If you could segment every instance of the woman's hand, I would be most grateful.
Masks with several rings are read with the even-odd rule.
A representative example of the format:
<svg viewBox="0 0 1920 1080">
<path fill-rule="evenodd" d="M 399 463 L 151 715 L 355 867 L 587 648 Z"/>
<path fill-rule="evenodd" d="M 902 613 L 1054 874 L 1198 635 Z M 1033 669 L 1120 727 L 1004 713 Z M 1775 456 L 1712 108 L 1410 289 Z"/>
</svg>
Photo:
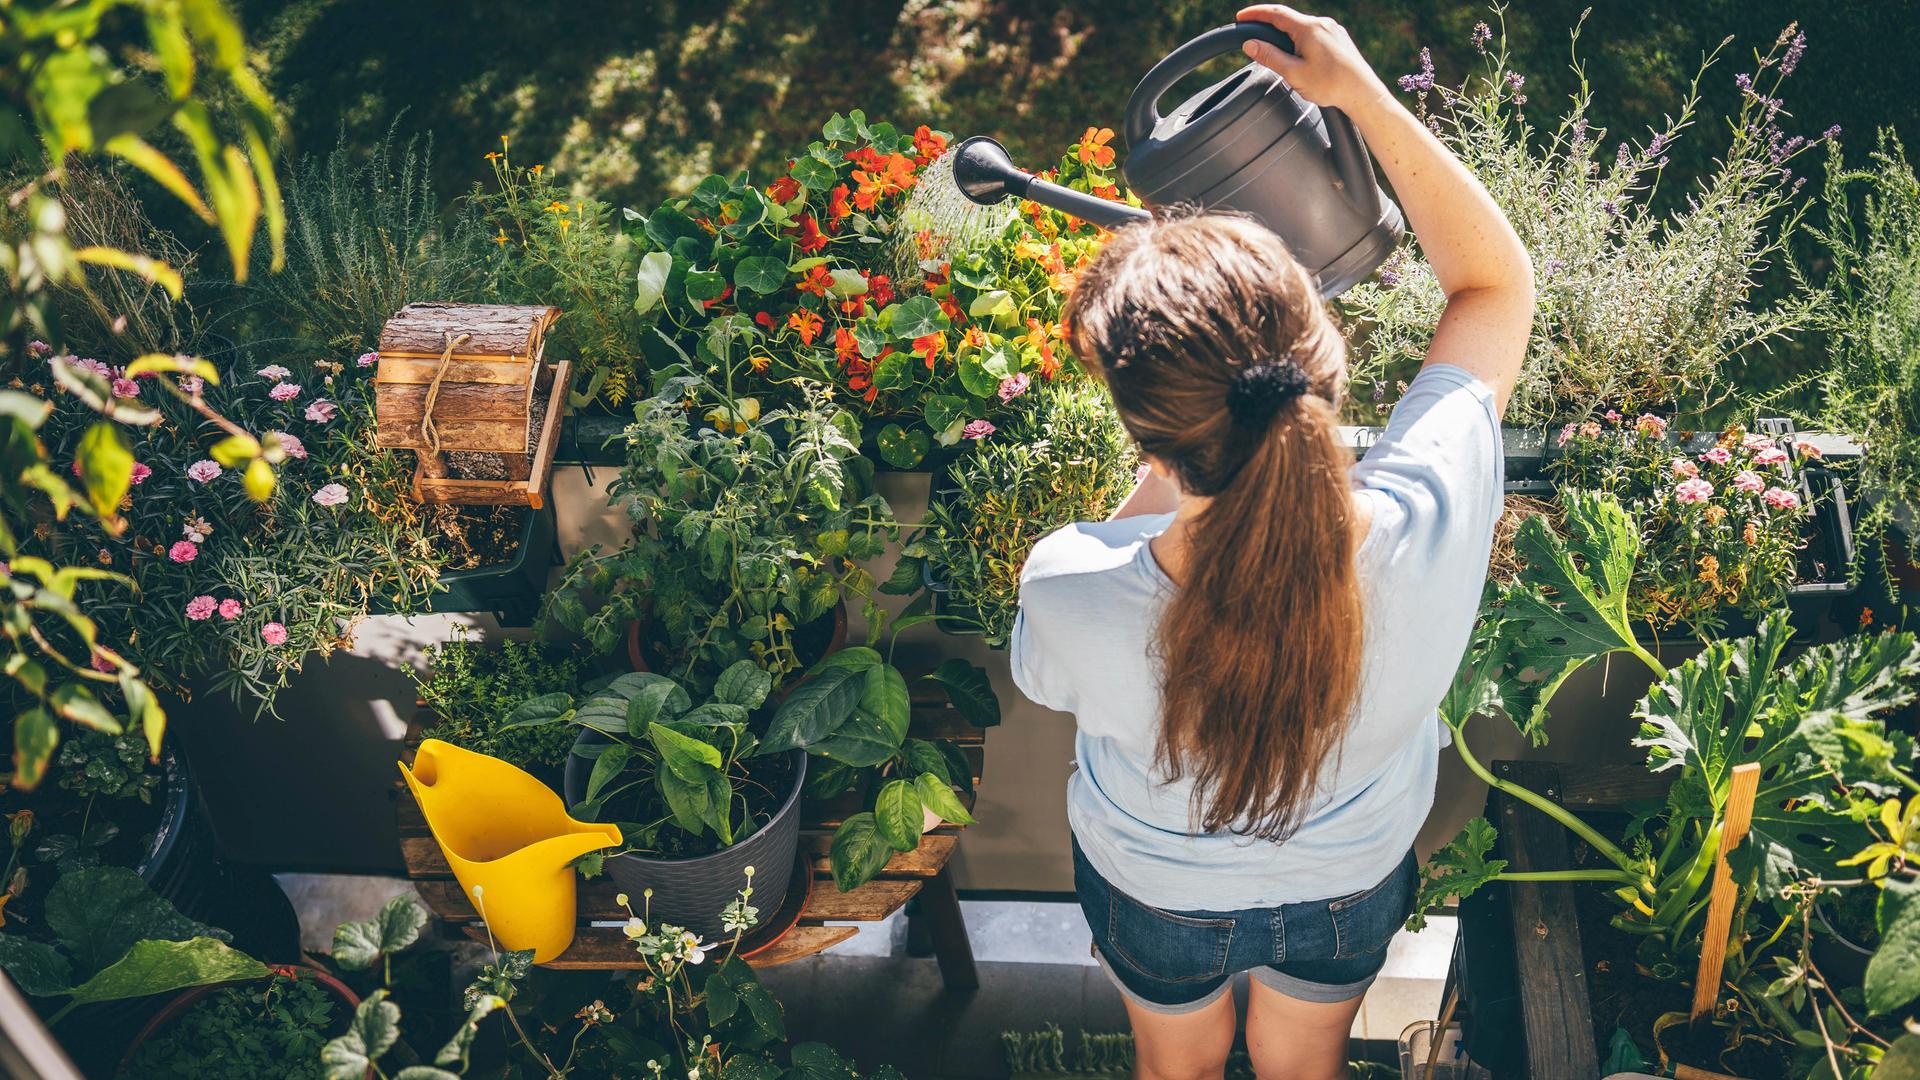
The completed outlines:
<svg viewBox="0 0 1920 1080">
<path fill-rule="evenodd" d="M 1297 53 L 1291 54 L 1268 42 L 1250 41 L 1243 48 L 1252 59 L 1277 72 L 1300 95 L 1317 106 L 1337 108 L 1350 113 L 1377 100 L 1391 97 L 1388 89 L 1359 52 L 1345 29 L 1332 18 L 1308 16 L 1284 4 L 1258 4 L 1241 9 L 1236 20 L 1266 23 L 1290 35 Z"/>
</svg>

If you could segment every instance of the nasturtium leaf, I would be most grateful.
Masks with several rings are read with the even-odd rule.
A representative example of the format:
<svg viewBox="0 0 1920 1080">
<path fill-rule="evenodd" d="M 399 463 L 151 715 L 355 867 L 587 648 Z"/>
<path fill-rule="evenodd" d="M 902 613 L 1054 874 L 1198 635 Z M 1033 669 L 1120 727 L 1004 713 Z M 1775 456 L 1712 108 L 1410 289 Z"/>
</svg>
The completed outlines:
<svg viewBox="0 0 1920 1080">
<path fill-rule="evenodd" d="M 1407 929 L 1418 931 L 1426 925 L 1425 912 L 1449 898 L 1464 898 L 1495 878 L 1507 865 L 1506 860 L 1488 858 L 1497 837 L 1495 829 L 1485 818 L 1477 817 L 1468 822 L 1462 833 L 1437 852 L 1420 871 L 1420 885 L 1413 911 L 1406 923 Z"/>
<path fill-rule="evenodd" d="M 361 1001 L 346 1032 L 323 1046 L 321 1060 L 328 1080 L 360 1080 L 374 1063 L 398 1041 L 401 1014 L 398 1006 L 387 999 L 388 991 L 381 987 Z"/>
<path fill-rule="evenodd" d="M 933 298 L 923 295 L 916 295 L 902 302 L 890 306 L 882 314 L 894 339 L 898 341 L 908 341 L 946 330 L 950 325 L 950 319 Z"/>
<path fill-rule="evenodd" d="M 857 270 L 849 268 L 836 268 L 831 273 L 831 283 L 828 288 L 828 293 L 836 298 L 845 299 L 866 294 L 870 288 L 868 278 Z"/>
<path fill-rule="evenodd" d="M 971 405 L 968 400 L 957 395 L 937 394 L 923 398 L 922 411 L 929 429 L 938 433 L 956 424 L 964 425 L 969 416 Z"/>
<path fill-rule="evenodd" d="M 741 706 L 747 709 L 758 708 L 765 700 L 772 688 L 772 675 L 751 660 L 740 660 L 731 665 L 721 673 L 715 684 L 714 697 L 719 702 Z"/>
<path fill-rule="evenodd" d="M 830 845 L 830 861 L 835 882 L 840 891 L 847 892 L 870 880 L 882 870 L 893 855 L 893 848 L 879 833 L 873 813 L 862 812 L 848 817 L 836 831 Z"/>
<path fill-rule="evenodd" d="M 741 260 L 734 268 L 734 283 L 740 290 L 761 294 L 768 294 L 778 291 L 787 280 L 788 271 L 784 262 L 780 259 L 763 256 L 751 256 Z"/>
<path fill-rule="evenodd" d="M 876 318 L 871 316 L 861 316 L 854 324 L 852 332 L 857 346 L 863 357 L 872 358 L 878 356 L 888 345 L 890 340 L 885 330 L 881 328 Z"/>
<path fill-rule="evenodd" d="M 911 355 L 901 351 L 895 351 L 885 355 L 874 367 L 871 376 L 873 386 L 884 392 L 902 389 L 910 384 L 912 380 Z"/>
<path fill-rule="evenodd" d="M 984 668 L 957 657 L 943 662 L 935 671 L 925 677 L 941 684 L 946 690 L 953 705 L 967 721 L 977 727 L 989 727 L 998 725 L 1001 719 L 998 699 Z"/>
<path fill-rule="evenodd" d="M 796 159 L 789 174 L 805 188 L 809 191 L 823 192 L 832 188 L 837 179 L 837 173 L 832 167 L 810 154 L 803 154 Z"/>
<path fill-rule="evenodd" d="M 658 306 L 665 294 L 667 283 L 673 267 L 673 257 L 666 251 L 652 251 L 642 257 L 636 275 L 636 293 L 633 306 L 636 314 L 645 315 Z"/>
<path fill-rule="evenodd" d="M 947 783 L 931 772 L 925 772 L 915 778 L 914 784 L 922 804 L 942 820 L 960 825 L 970 825 L 975 823 L 969 812 Z"/>
<path fill-rule="evenodd" d="M 1870 1014 L 1881 1015 L 1903 1007 L 1920 995 L 1920 881 L 1896 876 L 1886 880 L 1878 898 L 1877 923 L 1880 933 L 1879 945 L 1868 964 L 1864 981 L 1865 1000 Z"/>
<path fill-rule="evenodd" d="M 968 349 L 961 352 L 956 364 L 956 370 L 962 385 L 969 393 L 981 398 L 986 398 L 995 394 L 1005 375 L 998 375 L 988 368 L 989 360 L 995 360 L 995 369 L 1007 371 L 1007 361 L 1004 355 L 1007 346 L 999 345 L 981 349 Z"/>
<path fill-rule="evenodd" d="M 888 423 L 876 436 L 875 443 L 882 460 L 896 469 L 910 469 L 921 463 L 930 447 L 930 439 L 925 431 L 917 429 L 908 431 L 896 423 Z"/>
<path fill-rule="evenodd" d="M 822 127 L 822 136 L 829 143 L 850 142 L 857 138 L 856 123 L 836 111 Z"/>
<path fill-rule="evenodd" d="M 724 275 L 716 271 L 698 270 L 689 270 L 686 276 L 685 286 L 687 298 L 695 304 L 704 304 L 711 301 L 716 301 L 726 292 L 727 281 Z"/>
<path fill-rule="evenodd" d="M 343 969 L 351 971 L 366 970 L 378 962 L 383 955 L 390 956 L 415 942 L 427 920 L 426 912 L 410 896 L 401 895 L 391 898 L 372 920 L 343 922 L 336 929 L 333 940 L 333 959 Z"/>
<path fill-rule="evenodd" d="M 995 289 L 982 293 L 975 297 L 968 307 L 968 315 L 974 318 L 985 318 L 995 316 L 1003 312 L 1012 311 L 1014 307 L 1010 293 L 1004 289 Z"/>
</svg>

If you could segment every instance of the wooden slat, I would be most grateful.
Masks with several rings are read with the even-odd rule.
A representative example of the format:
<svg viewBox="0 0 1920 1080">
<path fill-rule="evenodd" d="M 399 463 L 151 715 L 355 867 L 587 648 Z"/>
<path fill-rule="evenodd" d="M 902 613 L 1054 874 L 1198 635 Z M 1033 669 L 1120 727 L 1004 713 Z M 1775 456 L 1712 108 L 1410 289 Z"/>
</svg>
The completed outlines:
<svg viewBox="0 0 1920 1080">
<path fill-rule="evenodd" d="M 1511 928 L 1519 984 L 1521 1017 L 1530 1075 L 1540 1080 L 1599 1076 L 1599 1067 L 1572 882 L 1507 882 Z M 1502 848 L 1512 871 L 1563 870 L 1570 864 L 1564 827 L 1504 792 L 1496 791 L 1493 798 Z M 1554 765 L 1543 762 L 1495 762 L 1495 773 L 1541 793 L 1561 790 L 1560 774 Z"/>
<path fill-rule="evenodd" d="M 527 424 L 523 418 L 515 421 L 485 420 L 477 421 L 436 419 L 435 427 L 441 442 L 441 451 L 456 451 L 525 454 L 527 447 Z M 423 447 L 417 420 L 411 424 L 393 425 L 380 420 L 376 425 L 375 446 L 380 449 L 417 449 Z"/>
<path fill-rule="evenodd" d="M 848 893 L 842 893 L 828 881 L 817 883 L 800 918 L 805 922 L 839 921 L 875 921 L 889 917 L 921 889 L 920 880 L 877 878 Z M 438 918 L 452 922 L 477 922 L 481 918 L 458 883 L 453 878 L 418 880 L 414 883 L 423 900 Z M 579 917 L 582 922 L 624 919 L 629 913 L 616 902 L 619 887 L 606 878 L 580 882 L 577 888 Z"/>
<path fill-rule="evenodd" d="M 629 970 L 643 966 L 631 943 L 619 929 L 607 927 L 582 927 L 577 931 L 573 944 L 559 957 L 543 966 L 560 970 Z M 858 927 L 801 925 L 795 927 L 776 944 L 747 961 L 756 968 L 770 967 L 813 955 L 856 935 Z M 481 942 L 488 940 L 485 928 L 477 924 L 467 924 L 462 929 L 468 937 Z"/>
<path fill-rule="evenodd" d="M 1554 796 L 1566 807 L 1583 810 L 1620 809 L 1635 801 L 1664 801 L 1672 782 L 1672 773 L 1652 773 L 1643 764 L 1629 763 L 1588 765 L 1569 763 L 1559 763 L 1561 787 Z"/>
<path fill-rule="evenodd" d="M 434 417 L 437 423 L 453 420 L 489 420 L 525 422 L 530 406 L 530 393 L 518 386 L 505 386 L 471 382 L 456 382 L 450 378 L 444 381 L 435 399 Z M 378 419 L 381 424 L 419 425 L 430 386 L 382 384 L 377 389 L 376 406 Z"/>
<path fill-rule="evenodd" d="M 1737 892 L 1726 855 L 1744 840 L 1749 828 L 1761 770 L 1760 763 L 1748 762 L 1731 769 L 1727 800 L 1712 880 L 1707 921 L 1703 934 L 1690 1015 L 1695 1021 L 1712 1011 L 1718 998 Z"/>
<path fill-rule="evenodd" d="M 555 368 L 551 381 L 551 395 L 543 418 L 544 427 L 534 453 L 525 487 L 528 505 L 537 510 L 544 506 L 547 485 L 557 451 L 559 436 L 569 403 L 569 394 L 574 370 L 571 361 L 560 361 Z"/>
<path fill-rule="evenodd" d="M 407 304 L 384 324 L 378 346 L 379 352 L 418 353 L 437 356 L 444 347 L 446 333 L 467 336 L 458 348 L 461 353 L 536 355 L 549 324 L 559 316 L 559 309 L 544 305 L 464 304 L 426 302 Z"/>
<path fill-rule="evenodd" d="M 403 836 L 400 840 L 401 852 L 410 878 L 418 880 L 424 878 L 451 878 L 452 872 L 437 841 L 430 835 L 422 836 Z"/>
<path fill-rule="evenodd" d="M 417 502 L 465 505 L 531 505 L 527 482 L 515 480 L 472 480 L 424 478 L 416 474 L 413 483 L 413 497 Z"/>
<path fill-rule="evenodd" d="M 499 360 L 460 359 L 456 357 L 448 361 L 443 386 L 480 384 L 507 387 L 530 387 L 536 366 L 525 359 L 503 358 Z M 376 368 L 376 404 L 380 389 L 401 389 L 430 384 L 441 367 L 437 352 L 428 358 L 382 357 Z"/>
</svg>

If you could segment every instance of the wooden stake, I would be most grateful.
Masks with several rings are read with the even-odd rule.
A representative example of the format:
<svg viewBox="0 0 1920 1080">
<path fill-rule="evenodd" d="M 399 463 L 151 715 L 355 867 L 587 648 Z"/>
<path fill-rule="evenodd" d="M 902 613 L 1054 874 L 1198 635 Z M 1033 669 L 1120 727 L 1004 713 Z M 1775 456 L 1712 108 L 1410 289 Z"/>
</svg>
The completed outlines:
<svg viewBox="0 0 1920 1080">
<path fill-rule="evenodd" d="M 1726 855 L 1743 841 L 1749 829 L 1761 768 L 1758 763 L 1745 763 L 1732 769 L 1719 848 L 1713 873 L 1707 921 L 1703 936 L 1690 1017 L 1695 1020 L 1712 1011 L 1717 998 L 1725 961 L 1737 891 Z"/>
</svg>

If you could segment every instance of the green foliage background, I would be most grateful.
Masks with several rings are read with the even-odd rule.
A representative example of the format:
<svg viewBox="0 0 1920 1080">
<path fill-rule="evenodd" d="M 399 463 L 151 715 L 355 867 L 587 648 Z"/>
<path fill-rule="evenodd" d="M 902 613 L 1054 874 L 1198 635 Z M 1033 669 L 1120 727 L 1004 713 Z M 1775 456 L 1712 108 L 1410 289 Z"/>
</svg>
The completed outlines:
<svg viewBox="0 0 1920 1080">
<path fill-rule="evenodd" d="M 844 0 L 802 4 L 772 0 L 535 3 L 365 0 L 241 0 L 237 6 L 290 118 L 298 153 L 325 152 L 343 130 L 351 142 L 373 146 L 404 109 L 401 127 L 432 132 L 437 142 L 434 180 L 443 196 L 461 194 L 484 172 L 478 157 L 508 134 L 518 161 L 549 161 L 568 182 L 617 204 L 649 206 L 708 172 L 750 167 L 764 179 L 834 111 L 860 107 L 872 115 L 1000 137 L 1021 159 L 1038 165 L 1091 124 L 1117 127 L 1128 93 L 1150 64 L 1188 36 L 1231 19 L 1235 4 L 1210 0 Z M 1920 143 L 1920 102 L 1902 85 L 1920 27 L 1920 5 L 1869 0 L 1600 0 L 1588 20 L 1582 47 L 1601 98 L 1598 118 L 1619 133 L 1638 130 L 1677 100 L 1700 56 L 1730 34 L 1736 45 L 1710 82 L 1705 115 L 1724 115 L 1735 97 L 1731 79 L 1754 46 L 1766 47 L 1784 25 L 1799 18 L 1810 47 L 1787 100 L 1798 130 L 1814 133 L 1838 122 L 1859 141 L 1888 123 Z M 1470 0 L 1327 0 L 1308 9 L 1341 18 L 1386 77 L 1415 69 L 1420 46 L 1432 46 L 1440 78 L 1457 81 L 1474 58 L 1468 32 L 1492 11 Z M 1571 86 L 1566 41 L 1587 0 L 1519 0 L 1505 13 L 1516 61 L 1542 118 L 1558 113 Z M 1721 136 L 1716 132 L 1677 147 L 1677 170 L 1694 172 Z"/>
</svg>

